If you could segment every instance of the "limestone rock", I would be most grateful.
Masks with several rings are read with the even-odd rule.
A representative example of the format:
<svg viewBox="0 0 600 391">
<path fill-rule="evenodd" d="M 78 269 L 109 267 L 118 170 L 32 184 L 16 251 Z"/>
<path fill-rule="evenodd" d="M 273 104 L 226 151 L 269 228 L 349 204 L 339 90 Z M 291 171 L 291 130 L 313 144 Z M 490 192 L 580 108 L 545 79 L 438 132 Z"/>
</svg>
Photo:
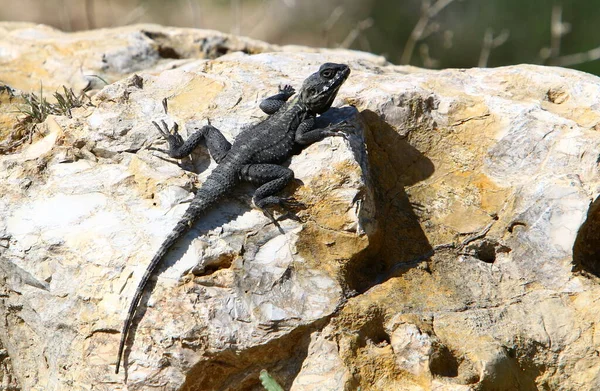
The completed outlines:
<svg viewBox="0 0 600 391">
<path fill-rule="evenodd" d="M 597 390 L 600 386 L 598 319 L 600 286 L 600 166 L 600 81 L 597 77 L 559 68 L 520 66 L 491 69 L 428 71 L 388 65 L 377 56 L 349 51 L 280 47 L 208 31 L 141 26 L 68 34 L 40 26 L 2 24 L 4 45 L 15 61 L 40 47 L 61 48 L 37 53 L 49 64 L 79 63 L 111 84 L 98 84 L 89 105 L 73 110 L 72 117 L 49 117 L 39 128 L 33 142 L 0 157 L 0 307 L 5 318 L 0 324 L 0 340 L 13 365 L 8 370 L 24 390 L 261 390 L 258 375 L 265 368 L 288 390 L 329 390 Z M 298 214 L 302 221 L 282 220 L 280 231 L 249 205 L 252 188 L 243 186 L 198 222 L 166 260 L 145 299 L 125 355 L 126 374 L 113 374 L 119 335 L 130 298 L 151 256 L 186 208 L 186 201 L 214 167 L 202 147 L 179 165 L 146 147 L 162 145 L 150 120 L 184 123 L 209 119 L 231 139 L 262 116 L 257 103 L 287 82 L 298 88 L 304 78 L 325 61 L 347 62 L 353 71 L 323 123 L 347 119 L 357 126 L 350 139 L 327 139 L 308 148 L 289 162 L 299 180 L 285 191 L 309 206 Z M 52 76 L 32 58 L 30 65 L 44 79 L 44 86 L 78 85 L 72 69 Z M 5 73 L 0 80 L 23 91 L 29 88 L 21 75 Z M 162 113 L 161 99 L 168 97 L 169 114 Z"/>
<path fill-rule="evenodd" d="M 40 88 L 52 92 L 66 85 L 77 91 L 87 88 L 98 89 L 139 71 L 154 72 L 181 66 L 186 63 L 200 59 L 213 59 L 232 52 L 255 54 L 267 52 L 293 51 L 331 53 L 338 53 L 344 56 L 381 64 L 386 63 L 383 58 L 371 54 L 330 49 L 314 49 L 289 45 L 280 46 L 210 30 L 168 27 L 149 24 L 142 24 L 109 29 L 84 31 L 68 33 L 46 26 L 16 22 L 1 22 L 0 27 L 3 66 L 0 70 L 0 80 L 14 88 L 27 92 L 39 92 Z M 206 66 L 211 66 L 206 62 L 201 62 Z"/>
<path fill-rule="evenodd" d="M 496 69 L 451 70 L 407 76 L 355 74 L 349 96 L 366 120 L 370 166 L 378 207 L 386 211 L 380 223 L 383 236 L 379 253 L 370 256 L 363 268 L 381 281 L 377 286 L 362 285 L 365 292 L 350 300 L 318 338 L 335 342 L 340 352 L 327 360 L 342 360 L 353 375 L 341 381 L 337 389 L 353 389 L 359 386 L 374 390 L 492 390 L 594 390 L 600 388 L 600 366 L 596 328 L 600 287 L 598 257 L 600 252 L 599 219 L 600 79 L 568 69 L 520 66 Z M 311 352 L 314 358 L 337 349 L 328 348 Z M 375 262 L 386 265 L 387 273 L 371 269 Z M 314 365 L 309 355 L 303 367 Z"/>
</svg>

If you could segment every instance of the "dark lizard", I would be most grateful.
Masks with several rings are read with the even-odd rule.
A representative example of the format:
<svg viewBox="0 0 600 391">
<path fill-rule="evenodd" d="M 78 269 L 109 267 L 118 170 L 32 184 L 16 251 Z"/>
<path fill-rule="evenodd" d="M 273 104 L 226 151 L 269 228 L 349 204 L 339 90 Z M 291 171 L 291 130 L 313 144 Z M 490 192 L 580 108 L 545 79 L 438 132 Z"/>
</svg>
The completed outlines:
<svg viewBox="0 0 600 391">
<path fill-rule="evenodd" d="M 245 181 L 258 185 L 252 199 L 254 205 L 273 219 L 267 208 L 278 205 L 284 207 L 294 205 L 294 199 L 276 196 L 295 176 L 292 170 L 279 164 L 287 160 L 299 149 L 330 136 L 344 136 L 343 132 L 352 128 L 348 123 L 343 122 L 322 128 L 315 128 L 316 117 L 329 109 L 335 98 L 340 87 L 351 73 L 349 67 L 343 64 L 325 63 L 320 69 L 305 80 L 298 95 L 289 100 L 295 92 L 290 85 L 280 88 L 279 93 L 266 99 L 260 104 L 260 108 L 270 116 L 263 121 L 241 132 L 236 138 L 233 144 L 229 143 L 218 129 L 209 124 L 197 129 L 185 142 L 178 132 L 178 127 L 175 123 L 171 132 L 163 120 L 161 125 L 152 122 L 169 144 L 169 150 L 161 150 L 173 158 L 184 158 L 204 139 L 211 156 L 218 164 L 198 190 L 186 211 L 151 260 L 137 288 L 127 314 L 122 330 L 115 373 L 118 373 L 126 339 L 143 292 L 151 276 L 167 252 L 185 233 L 202 213 L 227 196 L 237 183 Z"/>
</svg>

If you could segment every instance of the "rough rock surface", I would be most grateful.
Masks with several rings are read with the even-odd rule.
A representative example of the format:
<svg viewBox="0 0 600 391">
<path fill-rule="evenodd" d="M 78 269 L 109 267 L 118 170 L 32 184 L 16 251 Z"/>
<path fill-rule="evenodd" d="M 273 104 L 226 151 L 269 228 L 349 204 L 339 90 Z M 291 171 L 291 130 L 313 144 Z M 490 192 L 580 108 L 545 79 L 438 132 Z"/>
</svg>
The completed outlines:
<svg viewBox="0 0 600 391">
<path fill-rule="evenodd" d="M 0 80 L 4 83 L 24 91 L 38 92 L 40 87 L 52 92 L 66 85 L 75 89 L 92 88 L 102 88 L 106 82 L 112 83 L 134 72 L 147 72 L 173 68 L 198 59 L 213 59 L 232 52 L 252 54 L 267 52 L 318 52 L 326 54 L 345 53 L 349 51 L 330 49 L 315 49 L 290 45 L 278 46 L 247 38 L 221 33 L 217 31 L 180 28 L 172 28 L 149 24 L 137 25 L 118 28 L 67 33 L 46 26 L 24 23 L 5 23 L 0 24 L 2 66 L 0 70 Z M 363 59 L 383 65 L 385 61 L 382 57 L 360 52 L 352 52 L 351 56 L 356 59 Z"/>
<path fill-rule="evenodd" d="M 10 358 L 6 349 L 0 344 L 0 389 L 4 391 L 15 391 L 20 389 L 16 379 L 13 372 L 11 363 Z"/>
<path fill-rule="evenodd" d="M 0 305 L 4 318 L 0 325 L 0 341 L 9 357 L 3 360 L 0 346 L 0 377 L 25 390 L 261 390 L 257 374 L 265 368 L 288 390 L 595 390 L 600 388 L 600 339 L 597 315 L 600 311 L 600 158 L 600 78 L 566 69 L 531 66 L 428 72 L 385 64 L 379 57 L 357 52 L 284 48 L 213 32 L 145 26 L 67 34 L 39 26 L 2 24 L 2 60 L 9 64 L 35 47 L 56 48 L 37 54 L 46 61 L 29 63 L 45 86 L 86 86 L 66 75 L 76 62 L 111 83 L 92 96 L 91 105 L 73 110 L 72 117 L 50 117 L 39 127 L 32 143 L 0 158 Z M 126 349 L 126 374 L 113 374 L 119 334 L 128 303 L 150 257 L 186 207 L 185 202 L 214 165 L 202 149 L 180 166 L 146 147 L 161 144 L 149 120 L 185 121 L 209 119 L 232 140 L 243 126 L 261 119 L 258 103 L 285 82 L 297 86 L 324 61 L 348 62 L 353 71 L 326 120 L 350 119 L 358 128 L 348 141 L 330 138 L 308 148 L 289 163 L 299 180 L 286 190 L 308 206 L 298 214 L 302 221 L 284 220 L 279 231 L 249 205 L 252 187 L 243 187 L 202 219 L 168 257 L 143 304 L 143 312 Z M 40 84 L 17 74 L 0 73 L 0 80 L 22 91 Z M 2 98 L 3 121 L 18 103 Z M 44 67 L 53 65 L 66 71 L 52 76 Z M 169 114 L 163 114 L 160 100 L 169 97 Z"/>
</svg>

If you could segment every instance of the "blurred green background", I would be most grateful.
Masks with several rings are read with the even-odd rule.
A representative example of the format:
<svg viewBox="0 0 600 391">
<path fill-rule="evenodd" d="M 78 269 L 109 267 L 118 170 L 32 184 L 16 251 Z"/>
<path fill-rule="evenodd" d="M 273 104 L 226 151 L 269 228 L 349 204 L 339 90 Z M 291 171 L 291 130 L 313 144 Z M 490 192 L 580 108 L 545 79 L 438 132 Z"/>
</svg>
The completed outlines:
<svg viewBox="0 0 600 391">
<path fill-rule="evenodd" d="M 600 75 L 600 0 L 594 0 L 336 0 L 44 0 L 0 0 L 0 19 L 7 21 L 25 21 L 47 24 L 66 31 L 116 26 L 135 23 L 155 23 L 165 25 L 211 29 L 243 35 L 277 44 L 295 44 L 325 47 L 345 47 L 381 54 L 394 64 L 409 64 L 430 68 L 487 66 L 492 67 L 512 64 L 527 63 L 565 66 Z"/>
</svg>

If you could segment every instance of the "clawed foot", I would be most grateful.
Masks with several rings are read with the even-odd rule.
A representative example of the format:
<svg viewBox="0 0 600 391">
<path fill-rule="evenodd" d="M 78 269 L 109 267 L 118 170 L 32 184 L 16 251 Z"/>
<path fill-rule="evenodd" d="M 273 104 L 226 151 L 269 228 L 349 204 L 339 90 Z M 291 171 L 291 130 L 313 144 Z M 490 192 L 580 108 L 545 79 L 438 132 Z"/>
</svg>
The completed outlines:
<svg viewBox="0 0 600 391">
<path fill-rule="evenodd" d="M 329 136 L 343 137 L 344 139 L 348 140 L 348 135 L 355 130 L 355 126 L 348 122 L 344 120 L 336 124 L 330 125 L 325 129 L 326 135 Z"/>
<path fill-rule="evenodd" d="M 289 209 L 305 209 L 307 206 L 303 203 L 299 201 L 292 197 L 287 197 L 283 198 L 280 198 L 278 204 L 279 206 L 287 211 L 289 211 Z"/>
<path fill-rule="evenodd" d="M 300 209 L 305 209 L 306 205 L 292 197 L 269 197 L 269 200 L 266 202 L 260 202 L 259 205 L 255 204 L 258 208 L 264 211 L 273 206 L 277 206 L 283 209 L 288 212 L 291 210 Z"/>
<path fill-rule="evenodd" d="M 286 100 L 287 99 L 293 95 L 294 93 L 295 95 L 295 89 L 290 85 L 285 84 L 283 87 L 279 86 L 279 93 L 283 94 L 286 96 Z"/>
<path fill-rule="evenodd" d="M 294 211 L 300 209 L 305 209 L 306 205 L 292 197 L 278 197 L 275 199 L 270 199 L 268 203 L 263 202 L 258 205 L 255 204 L 257 208 L 261 210 L 273 223 L 277 224 L 277 221 L 286 217 L 291 217 L 296 220 L 300 221 L 300 219 L 295 215 Z M 271 206 L 278 206 L 286 212 L 283 216 L 278 219 L 275 218 L 271 210 Z"/>
<path fill-rule="evenodd" d="M 156 148 L 148 148 L 148 149 L 162 152 L 167 153 L 170 157 L 175 157 L 177 151 L 184 143 L 183 139 L 178 132 L 179 125 L 175 122 L 172 128 L 173 129 L 169 129 L 165 121 L 161 120 L 160 126 L 156 121 L 152 121 L 153 125 L 157 128 L 162 137 L 168 142 L 169 146 L 169 150 L 167 150 Z"/>
</svg>

